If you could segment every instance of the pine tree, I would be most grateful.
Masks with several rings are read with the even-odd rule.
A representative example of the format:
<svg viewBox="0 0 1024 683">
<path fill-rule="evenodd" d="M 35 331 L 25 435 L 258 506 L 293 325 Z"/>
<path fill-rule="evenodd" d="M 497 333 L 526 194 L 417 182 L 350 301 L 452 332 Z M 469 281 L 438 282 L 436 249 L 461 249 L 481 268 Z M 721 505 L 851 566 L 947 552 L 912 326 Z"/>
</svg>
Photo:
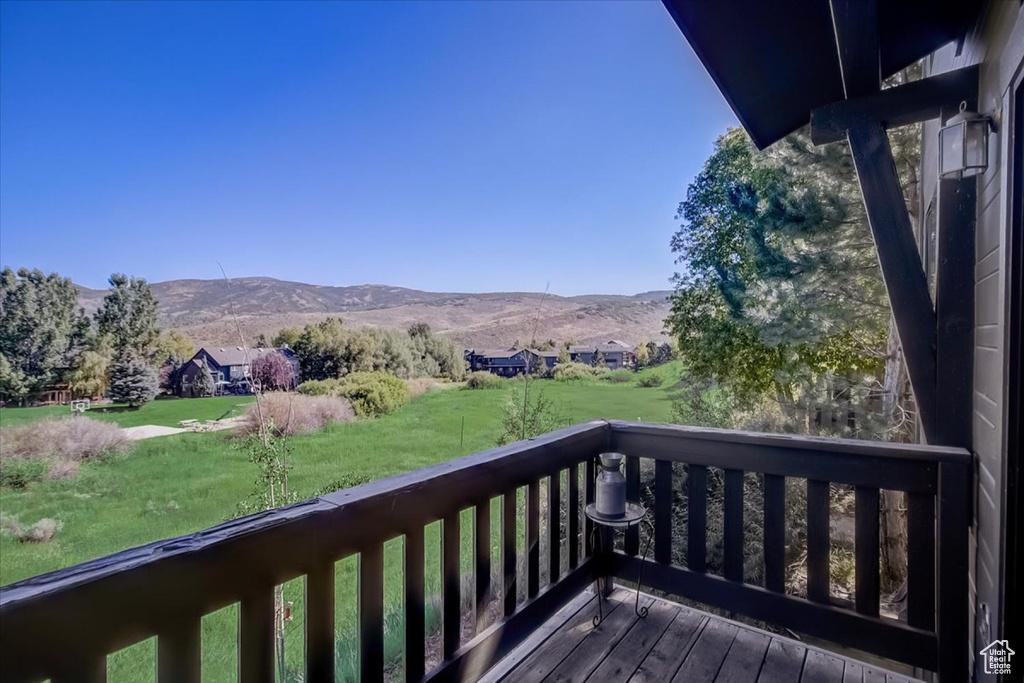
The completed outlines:
<svg viewBox="0 0 1024 683">
<path fill-rule="evenodd" d="M 596 368 L 602 368 L 606 366 L 606 359 L 604 355 L 601 351 L 597 351 L 592 358 L 592 366 Z"/>
<path fill-rule="evenodd" d="M 205 361 L 201 361 L 202 366 L 195 378 L 192 385 L 193 396 L 204 397 L 213 396 L 216 386 L 213 375 Z"/>
<path fill-rule="evenodd" d="M 110 368 L 110 397 L 116 402 L 128 404 L 130 408 L 137 408 L 153 400 L 158 393 L 159 383 L 157 371 L 130 349 L 125 349 L 118 356 Z"/>
</svg>

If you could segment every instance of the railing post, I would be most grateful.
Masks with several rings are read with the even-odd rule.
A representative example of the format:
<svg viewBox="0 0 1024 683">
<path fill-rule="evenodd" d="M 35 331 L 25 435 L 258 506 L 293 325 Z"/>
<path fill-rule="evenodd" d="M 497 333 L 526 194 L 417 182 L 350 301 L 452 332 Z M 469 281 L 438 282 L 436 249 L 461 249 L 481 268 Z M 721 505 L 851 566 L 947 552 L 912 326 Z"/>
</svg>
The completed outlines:
<svg viewBox="0 0 1024 683">
<path fill-rule="evenodd" d="M 198 683 L 201 679 L 201 623 L 199 617 L 171 619 L 158 635 L 157 644 L 157 680 L 161 683 L 169 682 Z"/>
<path fill-rule="evenodd" d="M 969 579 L 968 575 L 970 508 L 970 493 L 972 485 L 972 470 L 970 465 L 940 462 L 938 476 L 938 526 L 939 530 L 938 587 L 938 628 L 939 678 L 942 683 L 959 683 L 970 680 L 969 654 Z"/>
</svg>

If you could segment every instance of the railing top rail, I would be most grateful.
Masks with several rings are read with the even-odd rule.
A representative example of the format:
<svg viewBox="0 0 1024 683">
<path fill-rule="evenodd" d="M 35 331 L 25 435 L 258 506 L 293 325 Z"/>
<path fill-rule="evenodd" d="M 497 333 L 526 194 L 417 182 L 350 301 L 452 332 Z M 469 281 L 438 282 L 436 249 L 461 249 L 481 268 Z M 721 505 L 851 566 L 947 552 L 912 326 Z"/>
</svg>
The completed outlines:
<svg viewBox="0 0 1024 683">
<path fill-rule="evenodd" d="M 856 455 L 940 463 L 944 462 L 966 465 L 972 464 L 972 454 L 963 448 L 840 438 L 768 433 L 656 423 L 640 423 L 610 419 L 609 424 L 613 433 L 625 433 L 669 437 L 681 440 L 702 441 L 752 445 L 770 448 L 797 449 L 839 454 Z"/>
<path fill-rule="evenodd" d="M 318 561 L 339 559 L 370 543 L 385 540 L 441 518 L 455 506 L 473 504 L 598 453 L 607 446 L 608 427 L 605 421 L 590 421 L 537 437 L 246 517 L 188 535 L 160 541 L 31 578 L 0 588 L 0 613 L 5 633 L 14 633 L 14 618 L 23 608 L 48 597 L 77 594 L 74 600 L 102 606 L 102 596 L 118 594 L 118 604 L 136 604 L 137 619 L 150 622 L 146 614 L 206 612 L 234 602 L 255 586 L 283 582 L 307 572 Z M 131 620 L 133 616 L 122 611 L 117 618 Z M 127 600 L 136 592 L 138 600 Z"/>
</svg>

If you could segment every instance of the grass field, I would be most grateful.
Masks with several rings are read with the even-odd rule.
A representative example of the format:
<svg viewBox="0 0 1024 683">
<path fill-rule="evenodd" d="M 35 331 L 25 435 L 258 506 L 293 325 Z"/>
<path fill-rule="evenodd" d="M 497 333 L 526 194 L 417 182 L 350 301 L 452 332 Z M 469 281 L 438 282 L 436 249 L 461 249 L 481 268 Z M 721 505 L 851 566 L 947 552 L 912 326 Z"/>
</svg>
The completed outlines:
<svg viewBox="0 0 1024 683">
<path fill-rule="evenodd" d="M 256 470 L 226 433 L 177 435 L 138 442 L 129 456 L 84 466 L 76 479 L 38 483 L 23 491 L 2 491 L 0 511 L 30 524 L 42 517 L 59 518 L 65 525 L 55 541 L 43 545 L 21 544 L 9 537 L 0 538 L 0 585 L 148 542 L 187 533 L 224 521 L 252 489 Z M 416 399 L 386 418 L 330 426 L 316 433 L 292 438 L 291 487 L 305 497 L 347 474 L 376 479 L 427 466 L 492 447 L 500 429 L 500 409 L 511 388 L 472 391 L 460 390 L 431 392 Z M 677 364 L 646 371 L 662 374 L 668 379 L 661 388 L 640 388 L 634 384 L 537 382 L 547 397 L 551 398 L 570 424 L 596 418 L 667 421 L 671 411 L 671 385 L 680 372 Z M 228 679 L 232 670 L 235 627 L 231 609 L 204 617 L 204 677 L 211 681 Z M 339 655 L 343 661 L 355 614 L 355 561 L 338 562 Z M 149 641 L 110 657 L 111 680 L 152 680 L 153 642 Z M 301 581 L 286 586 L 286 600 L 296 601 L 296 619 L 289 623 L 289 667 L 301 665 Z M 393 541 L 386 548 L 386 592 L 389 605 L 400 600 L 402 543 Z M 201 400 L 156 402 L 136 413 L 149 412 L 150 421 L 135 424 L 176 424 L 188 404 L 198 404 Z M 436 585 L 439 571 L 437 526 L 428 529 L 427 570 Z M 209 414 L 229 409 L 239 398 L 207 399 Z M 388 633 L 389 651 L 400 641 L 400 623 Z M 14 409 L 3 409 L 4 425 L 10 415 L 31 420 Z M 463 533 L 467 559 L 471 534 Z M 495 508 L 494 523 L 501 519 Z M 347 674 L 347 663 L 338 674 Z"/>
<path fill-rule="evenodd" d="M 84 414 L 90 418 L 115 423 L 122 427 L 131 427 L 143 425 L 156 425 L 176 427 L 181 420 L 194 419 L 202 421 L 222 419 L 240 411 L 240 407 L 255 400 L 250 396 L 223 396 L 214 398 L 192 399 L 162 398 L 134 410 L 120 404 L 98 405 L 91 408 Z M 50 418 L 66 417 L 72 415 L 69 406 L 45 406 L 29 408 L 0 408 L 0 428 Z"/>
</svg>

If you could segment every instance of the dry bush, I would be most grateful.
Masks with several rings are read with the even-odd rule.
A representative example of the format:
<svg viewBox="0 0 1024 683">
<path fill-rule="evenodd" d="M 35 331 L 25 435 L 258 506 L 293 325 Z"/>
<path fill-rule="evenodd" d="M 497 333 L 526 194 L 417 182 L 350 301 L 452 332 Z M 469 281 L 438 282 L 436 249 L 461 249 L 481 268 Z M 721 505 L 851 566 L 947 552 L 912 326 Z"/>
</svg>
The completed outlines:
<svg viewBox="0 0 1024 683">
<path fill-rule="evenodd" d="M 434 378 L 424 377 L 426 378 L 417 378 L 404 380 L 408 390 L 409 397 L 413 398 L 437 389 L 442 383 Z"/>
<path fill-rule="evenodd" d="M 259 399 L 259 408 L 255 403 L 246 410 L 239 432 L 243 435 L 248 435 L 258 432 L 260 425 L 260 412 L 263 419 L 272 421 L 275 433 L 279 436 L 311 431 L 318 429 L 330 422 L 348 423 L 355 420 L 355 414 L 350 403 L 344 398 L 328 396 L 314 396 L 291 393 L 269 393 Z"/>
<path fill-rule="evenodd" d="M 25 486 L 32 480 L 45 478 L 41 469 L 39 475 L 19 482 L 16 477 L 6 476 L 12 473 L 18 473 L 25 463 L 46 463 L 45 479 L 62 479 L 71 477 L 77 472 L 81 462 L 126 453 L 131 448 L 132 442 L 116 424 L 79 417 L 51 419 L 4 429 L 3 438 L 0 442 L 0 470 L 4 470 L 4 476 L 0 477 L 0 482 L 16 488 Z"/>
<path fill-rule="evenodd" d="M 5 428 L 4 438 L 0 444 L 0 457 L 39 460 L 53 457 L 76 461 L 88 460 L 128 451 L 132 442 L 116 424 L 80 417 L 49 419 L 34 423 Z"/>
<path fill-rule="evenodd" d="M 22 525 L 16 517 L 0 515 L 0 533 L 8 534 L 16 538 L 19 542 L 42 543 L 52 541 L 63 527 L 63 522 L 52 518 L 42 518 L 32 525 L 28 526 Z"/>
</svg>

